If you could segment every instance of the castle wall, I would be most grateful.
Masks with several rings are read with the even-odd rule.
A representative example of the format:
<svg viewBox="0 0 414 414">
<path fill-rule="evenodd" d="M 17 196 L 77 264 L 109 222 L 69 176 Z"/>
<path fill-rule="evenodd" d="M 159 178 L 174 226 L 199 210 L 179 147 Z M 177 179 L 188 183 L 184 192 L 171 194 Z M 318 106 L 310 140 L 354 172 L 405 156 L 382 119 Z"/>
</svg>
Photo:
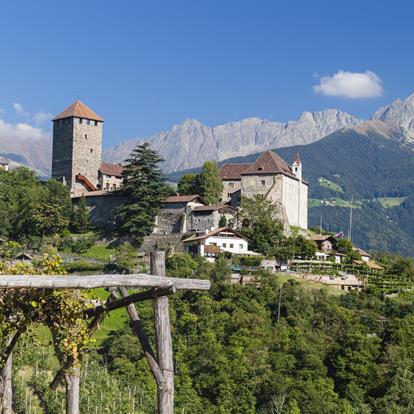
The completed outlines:
<svg viewBox="0 0 414 414">
<path fill-rule="evenodd" d="M 96 122 L 91 120 L 88 126 L 87 121 L 89 120 L 83 119 L 81 124 L 79 118 L 74 118 L 74 129 L 73 138 L 74 142 L 73 147 L 73 158 L 72 183 L 75 183 L 72 187 L 76 193 L 77 190 L 84 190 L 84 186 L 80 183 L 75 182 L 76 175 L 81 174 L 87 177 L 96 188 L 98 186 L 99 182 L 98 172 L 101 166 L 102 148 L 102 134 L 103 122 Z"/>
<path fill-rule="evenodd" d="M 59 180 L 65 179 L 70 188 L 72 181 L 72 168 L 73 146 L 73 118 L 66 118 L 64 119 L 53 122 L 53 146 L 52 169 L 52 178 Z"/>
<path fill-rule="evenodd" d="M 307 213 L 308 193 L 308 186 L 304 183 L 284 175 L 283 176 L 282 203 L 285 208 L 289 224 L 289 225 L 307 229 L 307 219 L 308 211 Z"/>
<path fill-rule="evenodd" d="M 242 176 L 241 184 L 242 188 L 241 193 L 242 198 L 243 196 L 252 198 L 255 194 L 260 194 L 264 196 L 271 190 L 272 195 L 271 197 L 275 202 L 280 203 L 282 199 L 283 175 L 279 174 L 270 174 L 266 175 L 264 174 L 262 175 L 250 175 Z"/>
<path fill-rule="evenodd" d="M 82 124 L 79 118 L 71 117 L 54 121 L 53 126 L 53 148 L 52 177 L 60 180 L 64 177 L 68 185 L 75 193 L 86 190 L 81 183 L 76 183 L 76 175 L 81 174 L 87 177 L 96 188 L 99 182 L 98 177 L 98 171 L 101 165 L 102 147 L 102 134 L 103 122 L 97 122 L 92 120 L 82 119 Z"/>
<path fill-rule="evenodd" d="M 89 211 L 89 217 L 92 224 L 98 227 L 103 228 L 106 230 L 110 230 L 114 228 L 114 217 L 113 213 L 116 208 L 126 201 L 126 197 L 113 193 L 105 193 L 107 194 L 95 195 L 87 195 L 85 196 L 87 204 Z M 79 203 L 80 197 L 72 197 L 72 202 L 75 207 Z"/>
<path fill-rule="evenodd" d="M 241 180 L 222 180 L 223 182 L 223 190 L 221 198 L 222 201 L 225 202 L 229 201 L 231 199 L 231 195 L 229 194 L 233 193 L 241 188 Z"/>
</svg>

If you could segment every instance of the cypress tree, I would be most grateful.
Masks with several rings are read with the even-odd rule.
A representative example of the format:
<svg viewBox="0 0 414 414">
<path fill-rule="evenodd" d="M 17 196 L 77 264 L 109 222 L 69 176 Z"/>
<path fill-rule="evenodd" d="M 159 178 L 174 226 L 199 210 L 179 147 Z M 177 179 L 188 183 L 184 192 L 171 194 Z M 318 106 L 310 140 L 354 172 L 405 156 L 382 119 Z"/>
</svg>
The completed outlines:
<svg viewBox="0 0 414 414">
<path fill-rule="evenodd" d="M 169 194 L 169 187 L 165 182 L 166 177 L 162 172 L 160 166 L 163 160 L 157 153 L 150 148 L 147 142 L 136 147 L 132 152 L 126 162 L 123 173 L 124 184 L 120 192 L 126 197 L 126 201 L 115 212 L 119 234 L 130 236 L 137 244 L 141 245 L 143 237 L 151 234 L 153 229 L 155 218 L 161 207 L 163 199 Z"/>
<path fill-rule="evenodd" d="M 204 163 L 200 176 L 199 174 L 200 194 L 204 200 L 209 204 L 215 204 L 220 201 L 224 186 L 220 177 L 220 173 L 219 168 L 216 162 L 212 161 L 208 161 Z"/>
</svg>

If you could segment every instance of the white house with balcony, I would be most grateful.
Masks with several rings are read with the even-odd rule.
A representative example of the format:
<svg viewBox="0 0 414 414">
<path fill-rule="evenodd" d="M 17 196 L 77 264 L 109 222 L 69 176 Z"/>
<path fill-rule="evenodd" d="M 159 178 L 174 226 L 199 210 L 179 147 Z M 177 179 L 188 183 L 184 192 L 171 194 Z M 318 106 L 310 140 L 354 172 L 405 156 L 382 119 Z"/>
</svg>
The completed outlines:
<svg viewBox="0 0 414 414">
<path fill-rule="evenodd" d="M 189 253 L 194 256 L 200 256 L 205 257 L 210 261 L 214 261 L 217 256 L 222 253 L 232 255 L 258 255 L 258 253 L 253 252 L 248 249 L 248 239 L 239 232 L 233 229 L 226 227 L 215 229 L 204 233 L 199 235 L 194 235 L 182 241 L 185 252 Z"/>
</svg>

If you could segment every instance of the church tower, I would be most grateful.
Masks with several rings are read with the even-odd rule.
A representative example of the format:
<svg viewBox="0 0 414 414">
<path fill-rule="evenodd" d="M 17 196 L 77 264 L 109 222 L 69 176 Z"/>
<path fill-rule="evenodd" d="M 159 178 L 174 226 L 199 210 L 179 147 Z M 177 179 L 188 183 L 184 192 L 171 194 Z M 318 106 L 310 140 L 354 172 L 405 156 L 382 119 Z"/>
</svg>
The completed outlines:
<svg viewBox="0 0 414 414">
<path fill-rule="evenodd" d="M 78 194 L 96 190 L 98 186 L 98 172 L 101 166 L 103 118 L 89 108 L 78 99 L 71 105 L 53 119 L 53 146 L 52 169 L 52 178 L 60 180 L 66 183 L 73 194 Z"/>
</svg>

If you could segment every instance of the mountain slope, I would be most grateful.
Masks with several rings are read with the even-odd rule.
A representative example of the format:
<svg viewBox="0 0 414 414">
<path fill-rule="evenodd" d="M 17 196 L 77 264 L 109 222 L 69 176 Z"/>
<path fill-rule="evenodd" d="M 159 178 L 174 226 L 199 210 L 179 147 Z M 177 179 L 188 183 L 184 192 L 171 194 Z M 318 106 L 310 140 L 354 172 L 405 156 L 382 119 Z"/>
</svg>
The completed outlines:
<svg viewBox="0 0 414 414">
<path fill-rule="evenodd" d="M 251 118 L 218 126 L 211 128 L 193 119 L 189 119 L 178 125 L 174 125 L 172 129 L 147 138 L 124 141 L 114 147 L 104 151 L 104 159 L 110 162 L 122 162 L 137 144 L 146 141 L 150 143 L 152 148 L 159 152 L 165 160 L 164 169 L 167 172 L 201 166 L 206 160 L 213 159 L 219 161 L 237 155 L 245 155 L 269 149 L 314 142 L 326 135 L 344 127 L 357 124 L 360 120 L 346 113 L 332 109 L 320 112 L 304 112 L 297 121 L 290 121 L 286 123 L 269 121 L 258 118 Z"/>
</svg>

